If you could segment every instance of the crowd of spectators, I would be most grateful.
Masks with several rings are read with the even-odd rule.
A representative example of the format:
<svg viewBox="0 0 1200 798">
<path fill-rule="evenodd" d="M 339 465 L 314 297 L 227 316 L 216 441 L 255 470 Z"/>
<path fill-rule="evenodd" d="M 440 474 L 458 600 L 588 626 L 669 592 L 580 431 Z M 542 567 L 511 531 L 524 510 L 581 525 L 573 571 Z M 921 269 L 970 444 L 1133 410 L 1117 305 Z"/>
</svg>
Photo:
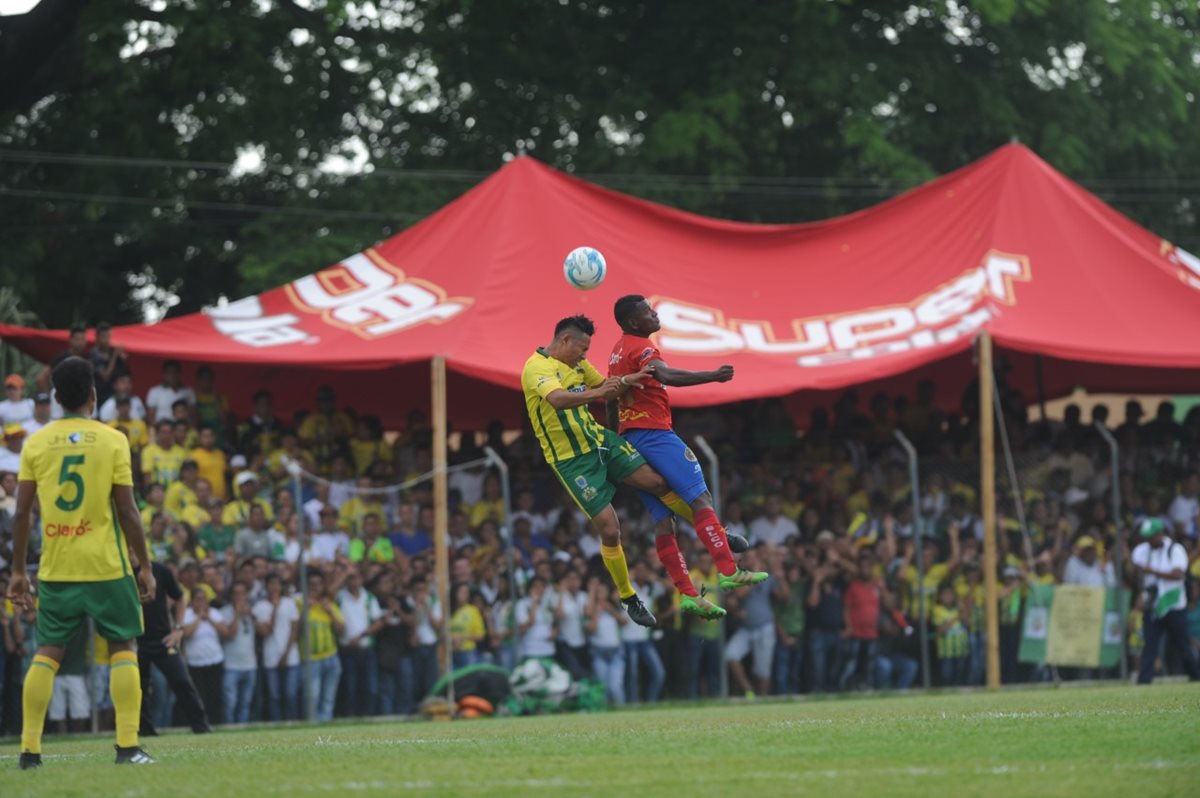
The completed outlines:
<svg viewBox="0 0 1200 798">
<path fill-rule="evenodd" d="M 209 367 L 185 374 L 179 363 L 167 361 L 157 383 L 131 371 L 103 328 L 89 351 L 83 331 L 72 337 L 69 353 L 88 357 L 97 368 L 98 418 L 128 434 L 150 552 L 179 588 L 168 605 L 188 679 L 152 670 L 144 727 L 298 718 L 302 714 L 300 627 L 306 623 L 315 717 L 410 713 L 438 677 L 438 645 L 449 644 L 455 668 L 485 661 L 511 667 L 524 657 L 553 657 L 576 676 L 602 680 L 612 703 L 716 696 L 726 670 L 729 693 L 745 696 L 908 688 L 919 681 L 919 627 L 926 626 L 935 685 L 978 685 L 984 678 L 983 582 L 977 472 L 977 417 L 970 388 L 956 412 L 939 407 L 933 382 L 922 383 L 914 397 L 875 394 L 864 409 L 855 390 L 810 413 L 802 426 L 779 400 L 675 413 L 681 436 L 703 435 L 720 451 L 722 521 L 751 542 L 743 567 L 771 573 L 766 583 L 719 598 L 731 613 L 724 623 L 708 623 L 679 613 L 677 594 L 653 553 L 653 524 L 631 493 L 616 499 L 634 584 L 660 620 L 652 631 L 629 623 L 599 558 L 600 542 L 541 461 L 531 430 L 506 430 L 503 424 L 453 433 L 452 463 L 470 463 L 487 444 L 511 466 L 513 513 L 506 519 L 499 475 L 479 465 L 449 475 L 450 604 L 440 607 L 433 578 L 433 492 L 427 479 L 401 491 L 383 489 L 430 473 L 432 433 L 421 412 L 411 412 L 403 429 L 388 432 L 328 386 L 318 388 L 312 412 L 278 418 L 269 389 L 258 392 L 249 415 L 233 415 Z M 1000 647 L 1004 682 L 1044 678 L 1044 669 L 1020 664 L 1017 649 L 1027 587 L 1036 584 L 1134 585 L 1136 573 L 1112 565 L 1118 537 L 1128 554 L 1137 522 L 1159 517 L 1188 553 L 1191 644 L 1200 648 L 1200 547 L 1200 409 L 1178 424 L 1168 402 L 1147 422 L 1133 400 L 1113 432 L 1121 442 L 1120 517 L 1112 517 L 1108 450 L 1093 424 L 1108 425 L 1107 408 L 1098 405 L 1088 424 L 1072 406 L 1061 421 L 1030 423 L 1022 397 L 1004 386 L 1003 401 L 1027 522 L 1022 530 L 1013 493 L 1002 482 L 1000 506 Z M 0 595 L 6 587 L 16 466 L 24 438 L 56 415 L 43 371 L 34 387 L 12 374 L 0 410 Z M 79 638 L 61 668 L 50 719 L 62 727 L 108 705 L 103 688 L 106 657 L 103 641 Z M 18 729 L 21 681 L 36 648 L 35 616 L 3 605 L 0 692 L 3 729 Z M 922 565 L 919 569 L 907 461 L 892 436 L 903 429 L 921 452 Z M 679 520 L 681 544 L 697 586 L 717 595 L 717 571 L 687 523 Z M 1127 629 L 1130 656 L 1142 657 L 1139 591 Z M 296 495 L 291 463 L 308 473 Z M 301 568 L 307 576 L 308 603 L 299 602 Z M 1168 654 L 1158 668 L 1176 672 L 1180 665 Z M 40 538 L 35 522 L 31 559 L 36 559 Z"/>
</svg>

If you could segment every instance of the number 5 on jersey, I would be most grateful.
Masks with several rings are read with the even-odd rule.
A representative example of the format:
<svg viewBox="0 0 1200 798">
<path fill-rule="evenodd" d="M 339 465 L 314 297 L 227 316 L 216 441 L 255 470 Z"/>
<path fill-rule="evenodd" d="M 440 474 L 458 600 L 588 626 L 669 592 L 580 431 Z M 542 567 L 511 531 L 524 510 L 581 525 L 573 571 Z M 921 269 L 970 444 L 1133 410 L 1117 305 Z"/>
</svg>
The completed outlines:
<svg viewBox="0 0 1200 798">
<path fill-rule="evenodd" d="M 83 465 L 85 459 L 85 455 L 68 455 L 63 457 L 59 478 L 59 485 L 63 486 L 69 483 L 74 486 L 74 497 L 69 500 L 65 497 L 70 489 L 64 487 L 54 504 L 57 508 L 65 512 L 71 512 L 76 510 L 83 504 L 85 489 L 84 482 L 81 475 L 72 470 Z"/>
</svg>

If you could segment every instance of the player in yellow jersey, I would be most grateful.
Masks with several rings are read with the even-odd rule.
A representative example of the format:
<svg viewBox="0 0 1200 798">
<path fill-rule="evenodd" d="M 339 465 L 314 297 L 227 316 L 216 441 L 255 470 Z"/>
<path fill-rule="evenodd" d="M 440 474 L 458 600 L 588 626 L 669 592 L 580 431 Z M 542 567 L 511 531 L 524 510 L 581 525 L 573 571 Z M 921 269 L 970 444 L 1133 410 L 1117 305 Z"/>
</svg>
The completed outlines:
<svg viewBox="0 0 1200 798">
<path fill-rule="evenodd" d="M 41 767 L 41 737 L 55 677 L 67 643 L 89 615 L 110 649 L 110 689 L 116 716 L 117 764 L 149 764 L 155 761 L 138 746 L 138 729 L 142 696 L 135 641 L 144 628 L 140 601 L 150 601 L 156 589 L 139 512 L 133 496 L 130 447 L 126 435 L 92 418 L 96 400 L 93 365 L 80 357 L 68 357 L 52 369 L 55 397 L 67 414 L 30 436 L 22 451 L 13 528 L 13 570 L 8 597 L 21 608 L 31 608 L 35 602 L 26 569 L 30 520 L 35 498 L 39 499 L 44 544 L 38 573 L 37 636 L 39 647 L 25 679 L 23 691 L 23 726 L 19 767 L 26 769 Z M 141 567 L 135 582 L 126 546 Z"/>
<path fill-rule="evenodd" d="M 633 590 L 621 541 L 619 521 L 611 503 L 618 482 L 663 498 L 671 491 L 666 482 L 628 442 L 596 422 L 587 406 L 592 402 L 616 399 L 648 377 L 649 370 L 606 379 L 585 359 L 595 327 L 591 320 L 581 314 L 558 321 L 551 344 L 538 350 L 527 360 L 522 373 L 522 385 L 529 417 L 548 464 L 586 516 L 601 541 L 601 556 L 617 587 L 630 619 L 642 626 L 653 626 L 657 620 Z"/>
</svg>

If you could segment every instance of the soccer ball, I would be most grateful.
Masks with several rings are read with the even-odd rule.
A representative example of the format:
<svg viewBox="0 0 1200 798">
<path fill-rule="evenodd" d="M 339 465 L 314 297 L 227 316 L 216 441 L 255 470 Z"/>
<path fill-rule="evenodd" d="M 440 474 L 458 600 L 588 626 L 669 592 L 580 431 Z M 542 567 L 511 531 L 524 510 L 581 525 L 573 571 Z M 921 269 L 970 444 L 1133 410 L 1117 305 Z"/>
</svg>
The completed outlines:
<svg viewBox="0 0 1200 798">
<path fill-rule="evenodd" d="M 567 282 L 574 287 L 581 290 L 590 290 L 599 286 L 606 276 L 607 268 L 606 262 L 602 254 L 596 249 L 584 246 L 572 250 L 567 256 L 563 265 L 564 276 Z"/>
</svg>

